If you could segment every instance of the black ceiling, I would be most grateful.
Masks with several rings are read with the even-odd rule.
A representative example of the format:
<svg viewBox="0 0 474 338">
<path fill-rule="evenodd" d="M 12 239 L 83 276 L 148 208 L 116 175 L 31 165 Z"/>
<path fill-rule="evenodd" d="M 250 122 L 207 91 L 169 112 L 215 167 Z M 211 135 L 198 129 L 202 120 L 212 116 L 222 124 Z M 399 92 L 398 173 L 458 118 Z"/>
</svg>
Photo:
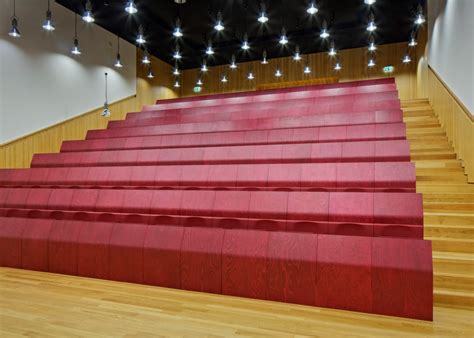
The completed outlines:
<svg viewBox="0 0 474 338">
<path fill-rule="evenodd" d="M 208 66 L 228 63 L 234 53 L 238 62 L 260 59 L 264 48 L 270 58 L 291 55 L 298 44 L 302 54 L 327 51 L 327 44 L 319 36 L 322 19 L 327 20 L 329 29 L 337 49 L 343 49 L 367 46 L 369 36 L 366 29 L 370 7 L 361 0 L 316 0 L 319 12 L 312 17 L 306 11 L 309 1 L 305 0 L 264 0 L 269 21 L 263 25 L 257 20 L 260 10 L 260 0 L 187 0 L 185 4 L 176 4 L 174 0 L 135 0 L 139 12 L 131 15 L 124 11 L 125 0 L 92 0 L 93 11 L 97 24 L 131 42 L 135 43 L 139 23 L 144 26 L 148 52 L 174 66 L 173 52 L 178 40 L 183 57 L 178 64 L 181 69 L 198 68 L 203 60 L 208 39 L 212 40 L 215 54 L 207 59 Z M 378 28 L 375 35 L 376 44 L 383 44 L 407 41 L 414 26 L 413 22 L 417 6 L 420 2 L 425 6 L 425 0 L 377 0 L 372 7 Z M 81 14 L 85 6 L 85 0 L 56 0 L 62 5 Z M 177 40 L 172 34 L 176 17 L 180 18 L 184 36 Z M 214 29 L 217 11 L 221 11 L 225 30 L 218 33 Z M 280 33 L 284 25 L 288 33 L 289 44 L 284 47 L 278 44 Z M 245 31 L 248 33 L 251 49 L 245 52 L 240 48 Z"/>
</svg>

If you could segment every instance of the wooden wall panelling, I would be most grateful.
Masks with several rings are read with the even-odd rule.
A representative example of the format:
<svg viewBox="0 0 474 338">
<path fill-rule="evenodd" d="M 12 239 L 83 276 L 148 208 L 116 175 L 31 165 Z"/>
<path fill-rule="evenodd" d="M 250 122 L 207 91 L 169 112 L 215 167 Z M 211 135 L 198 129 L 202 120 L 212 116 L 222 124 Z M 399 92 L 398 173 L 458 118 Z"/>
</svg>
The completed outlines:
<svg viewBox="0 0 474 338">
<path fill-rule="evenodd" d="M 25 168 L 29 167 L 33 154 L 38 153 L 45 153 L 58 152 L 63 141 L 70 140 L 84 139 L 87 131 L 91 129 L 102 129 L 107 127 L 108 121 L 124 119 L 126 113 L 141 110 L 142 105 L 154 103 L 156 99 L 162 99 L 171 98 L 179 96 L 179 92 L 172 90 L 173 79 L 171 75 L 172 67 L 157 58 L 152 57 L 152 68 L 156 78 L 150 79 L 146 78 L 149 68 L 142 65 L 140 61 L 142 56 L 141 50 L 137 50 L 137 86 L 136 95 L 121 100 L 110 105 L 111 117 L 107 119 L 100 116 L 102 110 L 102 106 L 96 109 L 44 129 L 9 142 L 0 146 L 0 168 Z"/>
<path fill-rule="evenodd" d="M 470 183 L 474 183 L 474 117 L 469 111 L 451 91 L 431 67 L 428 70 L 428 94 L 430 102 L 433 107 L 434 111 L 447 135 L 458 157 L 462 162 Z"/>
<path fill-rule="evenodd" d="M 193 88 L 200 73 L 199 69 L 184 70 L 182 76 L 182 96 L 204 95 L 215 93 L 234 92 L 250 90 L 255 90 L 258 85 L 277 82 L 298 81 L 309 79 L 338 77 L 340 81 L 351 81 L 387 77 L 395 77 L 401 99 L 408 99 L 417 98 L 417 55 L 411 55 L 414 59 L 412 63 L 407 65 L 402 63 L 402 59 L 407 47 L 407 43 L 390 44 L 378 46 L 376 57 L 377 66 L 372 69 L 367 68 L 368 55 L 367 48 L 359 48 L 339 51 L 340 59 L 342 63 L 342 70 L 338 72 L 333 71 L 334 60 L 325 53 L 308 54 L 304 56 L 302 61 L 295 62 L 292 57 L 287 57 L 269 60 L 269 64 L 263 65 L 258 61 L 242 63 L 238 64 L 239 68 L 233 71 L 226 65 L 209 67 L 210 71 L 201 77 L 204 83 L 202 93 L 194 94 Z M 382 72 L 385 65 L 393 65 L 395 69 L 394 73 L 388 75 Z M 277 66 L 282 70 L 284 76 L 279 79 L 275 78 L 274 73 Z M 246 78 L 250 67 L 254 72 L 256 79 L 251 81 Z M 304 75 L 303 70 L 307 63 L 312 69 L 312 74 Z M 228 75 L 229 82 L 223 84 L 219 79 L 224 73 Z M 212 64 L 212 60 L 209 60 L 208 65 Z"/>
</svg>

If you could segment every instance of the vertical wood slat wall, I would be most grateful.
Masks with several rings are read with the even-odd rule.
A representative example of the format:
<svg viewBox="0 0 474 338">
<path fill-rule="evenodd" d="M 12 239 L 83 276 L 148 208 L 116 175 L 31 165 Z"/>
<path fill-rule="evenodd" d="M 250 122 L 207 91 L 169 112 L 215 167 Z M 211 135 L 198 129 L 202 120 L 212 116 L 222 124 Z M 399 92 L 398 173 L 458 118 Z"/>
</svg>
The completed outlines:
<svg viewBox="0 0 474 338">
<path fill-rule="evenodd" d="M 468 110 L 450 90 L 447 86 L 431 67 L 428 69 L 427 86 L 429 101 L 433 107 L 434 111 L 454 148 L 458 158 L 462 160 L 468 178 L 468 182 L 474 183 L 474 116 Z"/>
<path fill-rule="evenodd" d="M 149 69 L 141 65 L 141 51 L 137 50 L 137 82 L 136 95 L 121 100 L 110 105 L 111 117 L 107 119 L 100 116 L 103 108 L 99 107 L 91 111 L 36 132 L 9 142 L 0 146 L 0 168 L 29 168 L 33 154 L 38 153 L 43 153 L 58 152 L 63 141 L 70 140 L 84 139 L 87 131 L 91 129 L 101 129 L 106 128 L 108 121 L 124 119 L 127 112 L 139 111 L 143 105 L 154 103 L 156 99 L 162 98 L 163 99 L 177 97 L 179 94 L 172 89 L 173 79 L 171 75 L 172 67 L 157 58 L 152 57 L 152 65 L 155 78 L 149 80 L 146 76 Z"/>
<path fill-rule="evenodd" d="M 387 77 L 395 77 L 401 99 L 407 99 L 418 98 L 417 89 L 417 61 L 419 52 L 423 50 L 424 44 L 422 33 L 419 44 L 412 56 L 413 61 L 409 64 L 402 64 L 402 58 L 407 49 L 407 42 L 378 46 L 376 53 L 376 66 L 372 69 L 368 69 L 367 65 L 368 59 L 368 52 L 366 47 L 339 51 L 339 56 L 342 63 L 342 70 L 338 72 L 333 71 L 334 58 L 329 57 L 327 53 L 320 53 L 305 55 L 301 61 L 295 62 L 292 57 L 287 57 L 269 60 L 269 64 L 263 66 L 260 61 L 240 63 L 236 70 L 231 70 L 228 65 L 209 67 L 210 71 L 201 75 L 204 83 L 201 93 L 197 94 L 193 92 L 193 88 L 200 74 L 200 69 L 184 70 L 182 76 L 181 96 L 187 96 L 202 95 L 218 93 L 254 90 L 261 84 L 278 82 L 297 81 L 319 78 L 328 78 L 336 76 L 342 81 L 351 81 Z M 394 73 L 386 75 L 383 71 L 383 66 L 392 65 L 395 69 Z M 312 73 L 308 76 L 302 72 L 307 63 L 312 69 Z M 247 75 L 250 68 L 256 76 L 256 80 L 248 80 Z M 283 77 L 277 79 L 274 75 L 277 66 L 283 73 Z M 229 80 L 226 84 L 221 82 L 220 78 L 225 73 Z M 212 65 L 212 59 L 208 61 L 208 65 Z"/>
</svg>

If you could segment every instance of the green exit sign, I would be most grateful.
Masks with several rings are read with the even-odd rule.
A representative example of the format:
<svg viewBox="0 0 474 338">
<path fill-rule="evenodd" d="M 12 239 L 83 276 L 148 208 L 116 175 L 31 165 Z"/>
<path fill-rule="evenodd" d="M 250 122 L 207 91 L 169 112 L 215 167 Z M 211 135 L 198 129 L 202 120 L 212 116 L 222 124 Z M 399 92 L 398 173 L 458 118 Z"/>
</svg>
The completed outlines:
<svg viewBox="0 0 474 338">
<path fill-rule="evenodd" d="M 394 70 L 394 66 L 390 65 L 387 66 L 386 65 L 383 69 L 383 72 L 386 73 L 391 74 L 389 73 L 393 73 L 395 69 Z"/>
<path fill-rule="evenodd" d="M 202 91 L 202 87 L 200 86 L 195 86 L 193 89 L 194 93 L 200 93 Z"/>
</svg>

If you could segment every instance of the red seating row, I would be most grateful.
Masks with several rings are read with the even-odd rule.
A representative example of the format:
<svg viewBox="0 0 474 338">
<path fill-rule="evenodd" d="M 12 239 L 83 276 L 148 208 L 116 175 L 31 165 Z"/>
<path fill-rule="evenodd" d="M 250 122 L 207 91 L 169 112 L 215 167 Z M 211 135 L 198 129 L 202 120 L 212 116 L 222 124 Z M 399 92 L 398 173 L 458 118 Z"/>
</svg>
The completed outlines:
<svg viewBox="0 0 474 338">
<path fill-rule="evenodd" d="M 106 139 L 97 139 L 74 141 L 66 141 L 62 143 L 61 152 L 100 150 L 123 150 L 205 146 L 242 145 L 252 145 L 319 142 L 336 142 L 383 140 L 401 140 L 406 138 L 406 128 L 404 123 L 389 123 L 385 124 L 375 124 L 348 126 L 322 127 L 316 127 L 293 129 L 257 130 L 251 131 L 222 132 L 148 136 L 140 137 L 130 137 Z"/>
<path fill-rule="evenodd" d="M 381 223 L 402 224 L 423 224 L 422 196 L 415 193 L 329 192 L 246 191 L 179 190 L 92 189 L 0 188 L 0 207 L 5 208 L 86 211 L 173 215 L 223 217 L 263 218 L 339 222 Z"/>
<path fill-rule="evenodd" d="M 306 106 L 302 107 L 278 108 L 271 109 L 259 110 L 253 109 L 249 110 L 229 112 L 218 111 L 195 114 L 183 114 L 179 113 L 173 114 L 162 114 L 165 116 L 155 117 L 131 118 L 126 120 L 112 121 L 108 122 L 108 128 L 118 128 L 142 126 L 176 124 L 213 122 L 247 120 L 269 118 L 298 117 L 320 115 L 322 116 L 330 114 L 341 114 L 350 115 L 358 113 L 370 112 L 372 110 L 366 109 L 359 109 L 352 111 L 337 110 L 336 112 L 318 112 L 317 106 Z M 399 103 L 388 105 L 382 109 L 376 109 L 380 111 L 396 110 L 400 108 Z"/>
<path fill-rule="evenodd" d="M 284 116 L 293 110 L 298 110 L 292 114 L 296 115 L 300 112 L 307 115 L 311 114 L 350 113 L 365 111 L 393 109 L 400 109 L 400 102 L 396 91 L 388 91 L 390 92 L 375 93 L 360 95 L 339 96 L 335 99 L 331 98 L 302 98 L 290 100 L 280 100 L 264 102 L 248 103 L 240 103 L 221 105 L 199 107 L 193 106 L 186 108 L 181 108 L 153 111 L 148 111 L 140 113 L 132 113 L 127 115 L 127 119 L 144 119 L 169 116 L 199 116 L 204 114 L 217 113 L 232 113 L 234 119 L 242 119 L 241 115 L 250 112 L 254 115 L 263 118 L 272 116 L 270 111 L 277 110 L 279 116 Z"/>
<path fill-rule="evenodd" d="M 146 136 L 172 134 L 195 133 L 220 132 L 233 131 L 258 130 L 313 127 L 334 126 L 361 125 L 380 123 L 398 123 L 403 122 L 403 113 L 399 110 L 391 111 L 378 111 L 374 112 L 350 114 L 317 115 L 300 117 L 289 117 L 243 120 L 197 123 L 175 124 L 153 126 L 122 128 L 118 128 L 102 130 L 89 130 L 86 139 L 109 138 L 114 138 L 132 136 Z"/>
<path fill-rule="evenodd" d="M 164 99 L 160 99 L 156 101 L 156 105 L 162 105 L 172 103 L 177 103 L 195 101 L 200 101 L 219 98 L 233 98 L 238 99 L 242 97 L 250 97 L 251 101 L 255 96 L 276 94 L 303 95 L 308 91 L 320 90 L 322 96 L 336 96 L 340 94 L 361 94 L 369 92 L 372 92 L 374 87 L 381 87 L 383 84 L 385 90 L 396 90 L 396 86 L 394 78 L 385 78 L 383 79 L 356 81 L 340 83 L 319 85 L 312 85 L 296 87 L 261 90 L 246 91 L 218 94 L 212 94 L 174 98 Z"/>
<path fill-rule="evenodd" d="M 194 228 L 151 226 L 133 224 L 93 223 L 9 218 L 0 221 L 0 265 L 11 267 L 154 285 L 174 288 L 303 304 L 429 320 L 432 320 L 432 282 L 431 242 L 421 240 L 306 234 L 211 228 Z"/>
<path fill-rule="evenodd" d="M 232 165 L 213 165 L 163 166 L 159 167 L 148 166 L 102 167 L 11 169 L 0 170 L 0 185 L 7 186 L 105 186 L 124 187 L 128 186 L 177 187 L 202 187 L 209 188 L 218 187 L 235 188 L 252 187 L 256 189 L 265 187 L 277 189 L 283 187 L 295 190 L 315 189 L 336 190 L 379 191 L 414 191 L 416 180 L 414 164 L 410 162 L 390 162 L 372 163 L 312 163 Z"/>
<path fill-rule="evenodd" d="M 146 111 L 156 111 L 172 109 L 184 109 L 194 107 L 209 107 L 218 105 L 225 106 L 225 105 L 255 103 L 262 103 L 272 101 L 289 101 L 307 98 L 319 99 L 324 99 L 328 98 L 337 100 L 340 96 L 349 96 L 353 95 L 362 97 L 367 94 L 380 93 L 390 91 L 395 91 L 392 85 L 388 85 L 377 85 L 371 86 L 370 90 L 365 89 L 363 90 L 350 88 L 328 89 L 324 90 L 318 89 L 312 89 L 288 93 L 262 93 L 258 95 L 249 96 L 217 97 L 209 99 L 204 99 L 187 102 L 183 101 L 181 102 L 167 103 L 149 106 L 145 106 L 143 110 Z"/>
<path fill-rule="evenodd" d="M 73 152 L 54 154 L 34 154 L 31 166 L 36 168 L 43 167 L 106 166 L 161 165 L 190 164 L 272 163 L 321 162 L 379 162 L 410 161 L 409 143 L 405 140 L 385 141 L 314 143 L 236 146 L 177 148 L 162 148 L 158 149 Z"/>
</svg>

